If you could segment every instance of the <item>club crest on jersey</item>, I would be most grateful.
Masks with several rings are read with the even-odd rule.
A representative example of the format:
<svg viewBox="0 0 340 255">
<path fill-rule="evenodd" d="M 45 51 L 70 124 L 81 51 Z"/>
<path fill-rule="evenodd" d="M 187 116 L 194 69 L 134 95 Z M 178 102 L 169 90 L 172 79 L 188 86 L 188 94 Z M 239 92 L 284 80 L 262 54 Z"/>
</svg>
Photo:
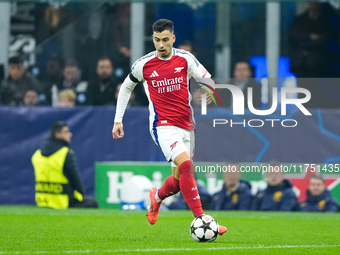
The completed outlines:
<svg viewBox="0 0 340 255">
<path fill-rule="evenodd" d="M 181 69 L 184 69 L 184 67 L 177 67 L 176 69 L 175 67 L 175 72 L 173 73 L 179 73 L 183 70 Z"/>
<path fill-rule="evenodd" d="M 156 72 L 156 71 L 155 69 L 150 76 L 151 77 L 156 77 L 160 75 Z"/>
</svg>

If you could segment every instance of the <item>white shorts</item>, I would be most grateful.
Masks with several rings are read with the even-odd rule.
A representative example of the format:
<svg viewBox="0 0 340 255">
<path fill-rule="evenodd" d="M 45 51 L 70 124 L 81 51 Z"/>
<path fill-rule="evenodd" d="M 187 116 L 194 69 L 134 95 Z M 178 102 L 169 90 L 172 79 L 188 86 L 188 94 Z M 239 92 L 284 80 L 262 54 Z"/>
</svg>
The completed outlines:
<svg viewBox="0 0 340 255">
<path fill-rule="evenodd" d="M 186 151 L 190 153 L 191 158 L 193 157 L 195 136 L 194 130 L 188 130 L 184 129 L 174 126 L 161 126 L 156 128 L 156 130 L 151 130 L 151 135 L 156 144 L 160 147 L 164 155 L 168 161 L 171 161 L 171 166 L 176 166 L 174 163 L 174 159 L 181 153 Z"/>
</svg>

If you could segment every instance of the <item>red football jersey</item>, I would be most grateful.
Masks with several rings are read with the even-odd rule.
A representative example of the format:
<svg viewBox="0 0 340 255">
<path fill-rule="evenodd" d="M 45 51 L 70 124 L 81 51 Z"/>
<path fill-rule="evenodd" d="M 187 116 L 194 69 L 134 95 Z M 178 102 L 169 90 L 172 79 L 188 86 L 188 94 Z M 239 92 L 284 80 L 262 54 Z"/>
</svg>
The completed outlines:
<svg viewBox="0 0 340 255">
<path fill-rule="evenodd" d="M 150 53 L 136 61 L 132 67 L 131 74 L 139 81 L 143 81 L 145 91 L 149 101 L 150 121 L 150 129 L 160 126 L 167 126 L 171 125 L 186 129 L 194 129 L 193 115 L 193 111 L 190 104 L 191 100 L 191 95 L 189 89 L 189 81 L 191 77 L 196 78 L 210 78 L 211 76 L 205 68 L 197 60 L 194 56 L 187 51 L 173 48 L 172 55 L 169 59 L 161 59 L 157 57 L 156 51 Z"/>
</svg>

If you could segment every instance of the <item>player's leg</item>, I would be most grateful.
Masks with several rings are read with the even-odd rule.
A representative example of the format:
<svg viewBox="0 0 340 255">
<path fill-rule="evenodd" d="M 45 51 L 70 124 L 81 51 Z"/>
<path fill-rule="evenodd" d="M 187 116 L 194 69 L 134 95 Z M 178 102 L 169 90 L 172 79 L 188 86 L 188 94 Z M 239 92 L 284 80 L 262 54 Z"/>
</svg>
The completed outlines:
<svg viewBox="0 0 340 255">
<path fill-rule="evenodd" d="M 173 195 L 178 193 L 180 189 L 178 177 L 176 178 L 171 174 L 165 181 L 159 190 L 155 187 L 149 190 L 151 202 L 150 207 L 147 214 L 149 223 L 153 225 L 155 224 L 158 218 L 159 210 L 161 203 L 165 198 Z M 152 137 L 156 143 L 156 144 L 160 146 L 167 160 L 169 161 L 171 156 L 171 152 L 173 149 L 177 150 L 178 149 L 171 145 L 177 141 L 182 139 L 173 128 L 169 127 L 162 127 L 157 129 L 157 137 L 155 134 L 151 134 Z M 171 165 L 176 167 L 172 161 Z"/>
<path fill-rule="evenodd" d="M 169 176 L 168 176 L 163 184 L 156 194 L 156 199 L 159 203 L 160 202 L 166 198 L 174 195 L 178 193 L 180 189 L 179 184 L 179 180 L 177 179 L 172 175 L 171 175 Z"/>
<path fill-rule="evenodd" d="M 155 224 L 158 218 L 159 210 L 160 207 L 163 200 L 168 197 L 174 195 L 178 193 L 180 189 L 179 184 L 179 180 L 177 179 L 172 175 L 171 175 L 169 176 L 168 176 L 163 184 L 159 190 L 155 187 L 153 187 L 149 192 L 151 201 L 147 216 L 150 224 Z"/>
<path fill-rule="evenodd" d="M 173 165 L 172 166 L 172 175 L 175 179 L 179 180 L 179 173 L 178 168 L 175 164 Z"/>
<path fill-rule="evenodd" d="M 184 143 L 186 146 L 187 150 L 181 153 L 173 159 L 177 167 L 178 165 L 178 170 L 180 185 L 180 190 L 188 205 L 191 210 L 195 216 L 199 216 L 205 213 L 202 208 L 201 202 L 196 183 L 194 176 L 194 166 L 191 159 L 193 158 L 193 150 L 194 144 L 193 146 L 194 133 L 189 134 L 187 133 L 184 138 Z M 227 232 L 227 228 L 219 224 L 219 234 L 222 235 Z M 173 172 L 177 170 L 173 168 Z"/>
<path fill-rule="evenodd" d="M 173 175 L 169 176 L 161 187 L 157 192 L 157 188 L 152 188 L 150 191 L 151 204 L 148 213 L 148 219 L 151 225 L 157 221 L 161 201 L 167 197 L 177 193 L 180 190 L 189 207 L 195 216 L 198 216 L 204 214 L 201 204 L 195 180 L 190 170 L 193 166 L 190 158 L 190 137 L 192 133 L 189 131 L 181 129 L 177 127 L 172 127 L 161 127 L 157 128 L 157 141 L 168 161 L 171 160 Z"/>
<path fill-rule="evenodd" d="M 193 164 L 190 156 L 189 151 L 184 151 L 177 156 L 174 160 L 175 163 L 178 168 L 179 176 L 179 182 L 180 190 L 182 194 L 190 209 L 196 217 L 204 214 L 202 207 L 200 198 L 197 187 L 196 182 L 193 175 Z"/>
<path fill-rule="evenodd" d="M 158 218 L 159 210 L 162 200 L 163 200 L 168 197 L 174 195 L 178 193 L 180 189 L 179 184 L 179 180 L 177 179 L 172 175 L 168 176 L 163 184 L 159 190 L 155 187 L 149 190 L 151 202 L 149 210 L 147 216 L 148 214 L 148 219 L 150 224 L 155 224 Z"/>
<path fill-rule="evenodd" d="M 193 140 L 192 136 L 194 135 L 193 131 L 184 130 L 176 127 L 167 126 L 169 127 L 163 127 L 157 128 L 157 140 L 155 135 L 152 135 L 155 141 L 161 148 L 167 160 L 171 162 L 173 175 L 168 177 L 158 192 L 156 187 L 150 190 L 151 205 L 147 214 L 150 224 L 155 224 L 158 218 L 159 208 L 163 199 L 176 193 L 181 189 L 181 191 L 189 207 L 195 216 L 198 216 L 204 214 L 200 200 L 195 180 L 193 177 L 193 165 L 191 159 L 191 153 L 188 151 L 193 151 Z M 222 226 L 220 229 L 220 234 L 226 233 L 226 228 Z"/>
<path fill-rule="evenodd" d="M 176 194 L 178 193 L 180 189 L 179 184 L 179 175 L 178 170 L 176 166 L 173 162 L 171 162 L 172 170 L 172 175 L 168 176 L 164 183 L 163 184 L 156 194 L 156 200 L 160 202 L 166 198 Z"/>
</svg>

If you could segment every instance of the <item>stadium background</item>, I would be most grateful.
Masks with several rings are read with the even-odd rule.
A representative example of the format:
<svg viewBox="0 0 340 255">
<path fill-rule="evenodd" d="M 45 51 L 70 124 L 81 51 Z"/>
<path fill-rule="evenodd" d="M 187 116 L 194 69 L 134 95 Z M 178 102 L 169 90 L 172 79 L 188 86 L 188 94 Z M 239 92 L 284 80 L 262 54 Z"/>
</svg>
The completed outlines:
<svg viewBox="0 0 340 255">
<path fill-rule="evenodd" d="M 145 161 L 151 163 L 159 162 L 166 163 L 162 154 L 149 135 L 148 126 L 148 109 L 142 107 L 128 108 L 124 119 L 125 125 L 125 138 L 118 141 L 112 139 L 111 133 L 114 111 L 114 107 L 80 107 L 69 109 L 42 107 L 33 108 L 29 107 L 0 107 L 0 139 L 1 143 L 0 152 L 0 204 L 34 204 L 34 173 L 30 160 L 34 152 L 49 135 L 49 125 L 59 119 L 66 120 L 74 134 L 71 145 L 76 152 L 77 159 L 87 194 L 95 196 L 95 162 Z M 334 163 L 339 162 L 340 135 L 338 131 L 340 114 L 336 109 L 318 109 L 312 111 L 312 117 L 307 118 L 299 112 L 292 112 L 291 116 L 299 122 L 297 128 L 263 128 L 255 129 L 240 127 L 227 128 L 222 127 L 213 131 L 220 132 L 224 142 L 211 140 L 211 125 L 207 122 L 200 118 L 199 109 L 195 109 L 198 113 L 195 162 L 225 162 L 229 160 L 243 162 L 268 162 L 274 159 L 284 163 Z M 333 178 L 326 181 L 332 190 L 332 194 L 340 201 L 339 179 Z M 102 183 L 97 181 L 97 190 L 105 189 L 106 193 L 100 192 L 100 199 L 107 199 L 108 179 L 106 173 Z M 292 179 L 299 190 L 302 199 L 308 182 L 303 179 Z M 232 116 L 232 111 L 216 108 L 219 118 L 224 118 Z M 141 172 L 150 178 L 156 170 L 153 168 L 148 174 L 145 166 Z M 167 176 L 162 165 L 159 170 L 162 174 L 162 182 Z M 111 165 L 108 171 L 117 171 L 117 167 Z M 123 181 L 120 175 L 119 182 L 111 185 L 117 185 Z M 299 177 L 304 177 L 312 173 L 304 173 Z M 215 187 L 210 187 L 211 192 L 217 191 Z M 123 171 L 132 171 L 130 167 Z M 138 173 L 137 168 L 133 172 Z"/>
<path fill-rule="evenodd" d="M 9 52 L 1 48 L 0 60 L 5 74 L 7 57 L 17 53 L 24 55 L 31 72 L 39 77 L 44 74 L 46 61 L 53 55 L 65 58 L 75 58 L 82 64 L 83 78 L 89 80 L 93 77 L 97 58 L 105 54 L 111 57 L 116 68 L 115 76 L 123 78 L 126 74 L 135 55 L 139 56 L 153 49 L 150 28 L 155 19 L 166 17 L 173 20 L 176 26 L 177 46 L 181 41 L 190 40 L 195 45 L 197 57 L 213 75 L 221 75 L 219 68 L 225 66 L 224 76 L 230 77 L 233 63 L 242 59 L 249 59 L 256 67 L 256 77 L 260 78 L 274 74 L 281 78 L 290 77 L 288 51 L 289 51 L 288 28 L 296 14 L 300 13 L 306 8 L 306 1 L 288 2 L 284 1 L 273 3 L 280 7 L 276 33 L 281 40 L 276 49 L 270 48 L 267 40 L 271 38 L 265 25 L 272 20 L 265 12 L 273 7 L 262 1 L 247 2 L 197 1 L 164 1 L 146 1 L 145 5 L 141 0 L 130 6 L 129 1 L 53 1 L 49 3 L 38 1 L 21 1 L 9 3 L 5 1 L 0 5 L 2 27 L 6 32 L 6 17 L 11 21 L 7 25 L 10 35 L 7 39 Z M 33 108 L 1 106 L 0 111 L 0 204 L 34 204 L 34 177 L 30 159 L 33 153 L 48 136 L 48 129 L 51 123 L 61 119 L 68 122 L 74 135 L 71 147 L 75 149 L 87 193 L 93 196 L 95 192 L 95 161 L 164 161 L 163 156 L 148 135 L 147 108 L 128 108 L 125 119 L 126 137 L 121 141 L 112 141 L 111 131 L 115 107 L 77 107 L 73 109 L 62 109 L 46 107 Z M 276 129 L 263 130 L 263 133 L 246 129 L 232 129 L 237 134 L 226 138 L 226 143 L 214 144 L 216 150 L 227 153 L 215 156 L 212 151 L 204 155 L 219 161 L 235 160 L 243 162 L 266 162 L 274 159 L 290 163 L 339 163 L 339 147 L 340 135 L 338 131 L 339 119 L 337 109 L 315 109 L 312 118 L 306 119 L 299 115 L 299 127 L 292 132 L 286 132 L 280 139 L 275 135 Z M 283 61 L 282 68 L 266 66 L 265 55 L 272 60 L 278 54 Z M 119 42 L 136 50 L 129 59 L 119 53 Z M 136 46 L 134 37 L 137 33 L 135 18 L 141 19 L 143 27 L 142 35 Z M 120 20 L 123 29 L 118 40 L 112 30 L 113 24 Z M 331 183 L 334 194 L 340 202 L 337 184 L 334 179 Z M 218 13 L 219 9 L 226 10 L 230 15 L 227 19 Z M 53 17 L 58 18 L 55 24 L 45 17 Z M 6 36 L 1 36 L 0 44 L 6 43 Z M 340 47 L 336 44 L 332 49 L 336 54 Z M 205 150 L 198 140 L 197 150 Z M 242 152 L 245 147 L 250 148 L 245 157 Z M 219 27 L 221 20 L 227 22 L 225 27 Z M 330 1 L 337 7 L 338 1 Z M 230 112 L 223 115 L 231 117 Z M 243 140 L 236 137 L 248 137 Z M 335 20 L 337 26 L 340 20 Z"/>
</svg>

